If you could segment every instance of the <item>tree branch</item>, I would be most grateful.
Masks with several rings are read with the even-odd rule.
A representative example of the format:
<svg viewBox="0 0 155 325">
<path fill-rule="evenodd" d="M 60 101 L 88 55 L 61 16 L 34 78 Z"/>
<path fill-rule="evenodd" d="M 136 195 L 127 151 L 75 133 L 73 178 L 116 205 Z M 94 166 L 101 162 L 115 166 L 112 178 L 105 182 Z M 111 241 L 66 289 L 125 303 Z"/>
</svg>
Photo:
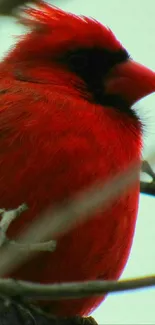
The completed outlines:
<svg viewBox="0 0 155 325">
<path fill-rule="evenodd" d="M 155 286 L 155 276 L 147 276 L 149 277 L 144 277 L 133 279 L 114 281 L 92 281 L 72 283 L 66 283 L 42 285 L 40 284 L 23 281 L 19 281 L 11 279 L 0 279 L 0 291 L 1 295 L 9 297 L 15 297 L 17 296 L 25 300 L 35 300 L 33 299 L 40 300 L 49 300 L 81 298 L 90 296 L 103 295 L 107 293 L 128 291 L 143 288 Z"/>
<path fill-rule="evenodd" d="M 4 209 L 0 209 L 1 220 L 0 223 L 0 247 L 7 244 L 7 245 L 11 245 L 13 249 L 19 250 L 23 250 L 27 252 L 34 251 L 38 252 L 45 251 L 54 251 L 56 247 L 56 241 L 51 240 L 43 243 L 34 243 L 36 244 L 31 243 L 23 244 L 19 242 L 12 241 L 7 238 L 6 233 L 10 225 L 16 218 L 20 216 L 20 214 L 28 209 L 28 207 L 26 204 L 22 204 L 17 208 L 13 210 L 9 210 L 7 211 Z"/>
<path fill-rule="evenodd" d="M 51 252 L 55 251 L 56 247 L 56 241 L 52 240 L 44 242 L 34 244 L 32 243 L 27 244 L 23 244 L 13 241 L 8 240 L 8 245 L 11 245 L 13 249 L 18 250 L 24 251 L 28 253 L 33 252 L 42 252 L 47 251 Z"/>
<path fill-rule="evenodd" d="M 152 181 L 155 181 L 155 174 L 153 170 L 148 161 L 144 160 L 143 159 L 141 167 L 141 171 L 149 175 L 152 179 Z"/>
<path fill-rule="evenodd" d="M 0 209 L 1 220 L 0 223 L 0 247 L 7 241 L 6 234 L 8 228 L 12 222 L 13 221 L 23 212 L 27 210 L 28 208 L 26 204 L 22 204 L 17 208 L 13 210 L 9 210 L 7 211 L 4 209 Z"/>
<path fill-rule="evenodd" d="M 152 178 L 152 181 L 151 182 L 147 182 L 141 181 L 140 184 L 140 192 L 146 194 L 150 195 L 155 196 L 155 174 L 152 168 L 148 162 L 149 161 L 144 160 L 142 163 L 141 170 L 144 174 L 145 173 Z"/>
<path fill-rule="evenodd" d="M 140 185 L 140 192 L 144 194 L 149 194 L 147 195 L 155 196 L 155 182 L 147 183 L 149 182 L 142 182 L 141 180 Z"/>
</svg>

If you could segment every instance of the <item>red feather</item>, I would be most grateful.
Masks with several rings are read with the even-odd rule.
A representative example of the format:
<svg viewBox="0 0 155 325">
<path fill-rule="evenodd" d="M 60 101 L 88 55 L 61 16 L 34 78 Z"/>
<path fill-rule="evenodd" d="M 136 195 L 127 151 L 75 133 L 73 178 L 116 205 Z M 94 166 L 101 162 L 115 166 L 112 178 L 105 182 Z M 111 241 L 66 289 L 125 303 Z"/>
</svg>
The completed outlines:
<svg viewBox="0 0 155 325">
<path fill-rule="evenodd" d="M 93 49 L 104 49 L 113 52 L 124 50 L 111 31 L 93 19 L 72 15 L 42 2 L 38 9 L 26 9 L 27 18 L 23 18 L 25 23 L 32 27 L 32 31 L 23 37 L 0 65 L 0 207 L 15 208 L 25 201 L 30 209 L 12 224 L 8 232 L 9 236 L 13 238 L 25 229 L 43 211 L 51 204 L 60 203 L 64 200 L 73 197 L 78 192 L 87 188 L 98 181 L 105 181 L 123 170 L 135 159 L 140 162 L 142 142 L 141 129 L 141 123 L 136 117 L 114 107 L 104 106 L 94 101 L 92 93 L 88 91 L 86 83 L 80 76 L 69 69 L 60 59 L 66 53 L 74 52 L 80 48 Z M 44 283 L 66 282 L 101 279 L 118 279 L 126 263 L 132 243 L 137 214 L 139 194 L 139 180 L 137 180 L 131 189 L 127 191 L 104 212 L 96 213 L 93 218 L 58 239 L 57 247 L 54 253 L 41 253 L 8 276 L 16 278 Z M 87 315 L 102 301 L 103 297 L 88 297 L 83 299 L 47 302 L 52 313 L 60 315 Z M 150 86 L 148 93 L 153 91 Z"/>
</svg>

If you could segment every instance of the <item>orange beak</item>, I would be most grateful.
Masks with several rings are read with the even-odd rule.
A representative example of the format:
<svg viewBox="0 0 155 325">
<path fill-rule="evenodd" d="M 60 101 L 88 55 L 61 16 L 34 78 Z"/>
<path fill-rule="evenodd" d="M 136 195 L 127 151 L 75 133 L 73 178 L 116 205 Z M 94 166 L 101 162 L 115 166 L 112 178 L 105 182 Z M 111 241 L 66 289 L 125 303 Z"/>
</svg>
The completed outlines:
<svg viewBox="0 0 155 325">
<path fill-rule="evenodd" d="M 119 95 L 125 99 L 129 104 L 129 105 L 133 105 L 135 102 L 148 95 L 154 92 L 155 92 L 155 73 L 149 69 L 142 65 L 138 63 L 131 60 L 128 60 L 127 62 L 119 64 L 115 67 L 112 70 L 108 76 L 105 87 L 106 93 L 111 94 L 115 94 Z"/>
</svg>

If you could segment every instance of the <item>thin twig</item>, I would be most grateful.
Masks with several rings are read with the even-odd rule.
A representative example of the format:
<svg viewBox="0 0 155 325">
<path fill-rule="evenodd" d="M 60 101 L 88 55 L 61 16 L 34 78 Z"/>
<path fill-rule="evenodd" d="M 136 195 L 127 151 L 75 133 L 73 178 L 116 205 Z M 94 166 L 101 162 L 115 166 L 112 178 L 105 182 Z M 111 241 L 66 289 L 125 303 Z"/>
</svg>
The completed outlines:
<svg viewBox="0 0 155 325">
<path fill-rule="evenodd" d="M 155 196 L 155 174 L 153 170 L 148 161 L 144 160 L 142 163 L 141 168 L 142 173 L 146 173 L 148 175 L 152 178 L 152 181 L 151 182 L 147 182 L 141 181 L 140 184 L 140 192 L 146 194 L 150 195 Z"/>
<path fill-rule="evenodd" d="M 8 211 L 4 209 L 0 209 L 1 220 L 0 223 L 0 247 L 1 247 L 5 244 L 6 246 L 6 244 L 10 246 L 10 244 L 14 250 L 15 248 L 18 252 L 20 250 L 28 252 L 33 251 L 38 252 L 45 251 L 49 251 L 51 252 L 55 250 L 56 246 L 56 241 L 51 240 L 46 242 L 40 243 L 28 243 L 26 244 L 9 240 L 7 236 L 6 237 L 6 233 L 11 223 L 25 211 L 29 208 L 28 207 L 26 204 L 22 204 L 17 208 L 13 210 L 8 210 Z"/>
<path fill-rule="evenodd" d="M 149 183 L 147 182 L 142 182 L 141 180 L 140 185 L 140 192 L 144 194 L 155 196 L 155 181 Z"/>
<path fill-rule="evenodd" d="M 155 181 L 155 174 L 153 170 L 148 161 L 144 160 L 143 161 L 141 167 L 141 171 L 149 175 L 152 179 L 152 181 Z"/>
<path fill-rule="evenodd" d="M 11 279 L 0 279 L 0 291 L 1 295 L 5 295 L 9 297 L 17 296 L 22 298 L 42 300 L 45 299 L 64 299 L 81 298 L 85 297 L 90 296 L 102 295 L 106 293 L 119 292 L 126 291 L 155 286 L 155 276 L 148 276 L 145 277 L 130 279 L 115 281 L 90 281 L 80 282 L 66 283 L 42 285 L 37 283 L 33 283 L 24 281 L 19 281 Z"/>
<path fill-rule="evenodd" d="M 56 247 L 56 241 L 52 240 L 44 242 L 33 244 L 35 243 L 23 244 L 19 243 L 15 241 L 8 240 L 8 245 L 11 245 L 13 249 L 18 250 L 20 250 L 28 252 L 28 253 L 32 251 L 33 252 L 40 252 L 47 251 L 51 252 L 55 251 Z"/>
<path fill-rule="evenodd" d="M 27 205 L 24 203 L 17 208 L 13 210 L 9 210 L 7 211 L 4 209 L 0 209 L 1 220 L 0 223 L 0 247 L 4 244 L 7 239 L 6 234 L 7 231 L 11 223 L 25 211 L 28 209 Z"/>
</svg>

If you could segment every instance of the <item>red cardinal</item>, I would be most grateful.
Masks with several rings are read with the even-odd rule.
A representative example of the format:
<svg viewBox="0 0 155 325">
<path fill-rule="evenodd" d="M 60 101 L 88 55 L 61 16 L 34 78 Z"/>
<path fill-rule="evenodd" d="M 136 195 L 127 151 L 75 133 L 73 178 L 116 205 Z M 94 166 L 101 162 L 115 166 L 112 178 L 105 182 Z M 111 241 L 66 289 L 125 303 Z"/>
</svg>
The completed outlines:
<svg viewBox="0 0 155 325">
<path fill-rule="evenodd" d="M 9 237 L 14 238 L 49 206 L 60 203 L 64 200 L 73 197 L 79 192 L 88 188 L 99 181 L 106 181 L 127 167 L 134 159 L 140 162 L 142 145 L 142 124 L 132 107 L 137 100 L 155 91 L 155 74 L 148 69 L 134 62 L 130 57 L 128 53 L 110 30 L 95 20 L 86 17 L 73 15 L 41 2 L 37 9 L 26 9 L 27 17 L 24 21 L 31 29 L 19 42 L 0 64 L 0 206 L 7 209 L 16 208 L 25 201 L 29 205 L 29 210 L 14 222 L 9 229 Z M 91 220 L 79 225 L 73 230 L 58 238 L 56 251 L 52 253 L 46 252 L 40 254 L 9 275 L 15 278 L 43 283 L 51 283 L 103 279 L 118 279 L 127 261 L 134 233 L 139 197 L 139 179 L 134 185 L 126 192 L 105 211 L 96 213 Z M 83 299 L 65 300 L 48 302 L 50 312 L 59 315 L 87 315 L 99 305 L 104 297 L 88 297 Z"/>
</svg>

